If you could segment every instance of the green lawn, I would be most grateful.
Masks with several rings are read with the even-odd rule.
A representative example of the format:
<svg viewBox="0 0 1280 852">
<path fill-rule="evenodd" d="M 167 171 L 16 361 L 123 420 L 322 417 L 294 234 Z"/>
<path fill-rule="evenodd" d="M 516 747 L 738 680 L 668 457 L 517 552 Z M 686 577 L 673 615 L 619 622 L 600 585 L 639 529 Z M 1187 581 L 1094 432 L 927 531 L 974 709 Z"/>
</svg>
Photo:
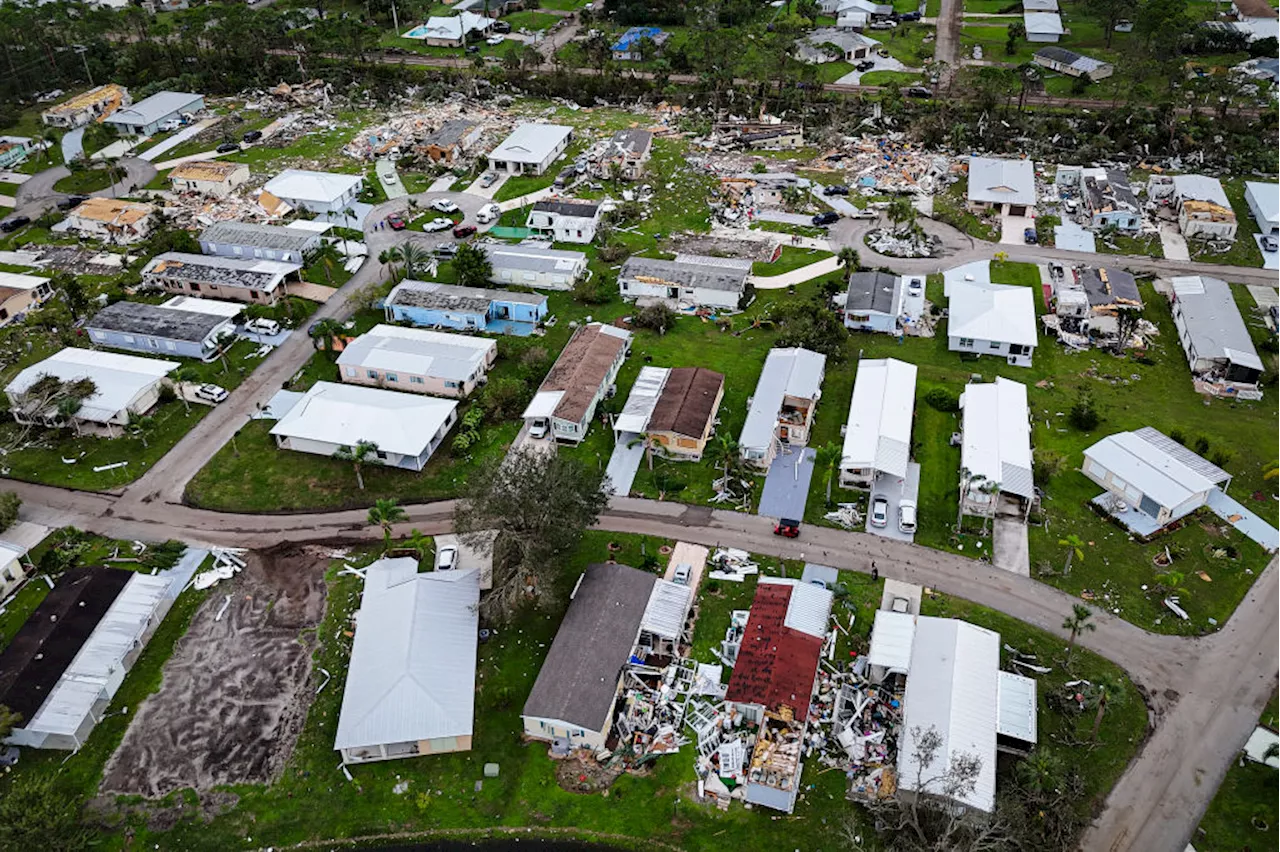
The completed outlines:
<svg viewBox="0 0 1280 852">
<path fill-rule="evenodd" d="M 1142 255 L 1157 258 L 1163 258 L 1163 247 L 1159 235 L 1145 235 L 1130 236 L 1122 234 L 1114 234 L 1104 237 L 1099 235 L 1095 241 L 1098 253 L 1107 254 Z"/>
<path fill-rule="evenodd" d="M 784 245 L 778 258 L 771 262 L 758 261 L 754 264 L 753 273 L 762 276 L 777 276 L 818 262 L 834 256 L 832 252 L 815 249 L 798 248 Z"/>
<path fill-rule="evenodd" d="M 359 579 L 339 572 L 347 560 L 334 561 L 327 570 L 329 605 L 317 632 L 313 666 L 332 672 L 333 680 L 312 699 L 300 737 L 279 780 L 269 786 L 236 786 L 238 801 L 231 812 L 205 819 L 188 810 L 164 831 L 135 811 L 99 830 L 107 848 L 133 847 L 220 850 L 243 847 L 246 842 L 263 847 L 395 832 L 405 839 L 454 833 L 463 840 L 522 826 L 521 834 L 573 830 L 583 839 L 596 837 L 619 849 L 740 849 L 746 852 L 831 848 L 833 829 L 850 813 L 872 832 L 866 813 L 844 800 L 844 774 L 807 766 L 796 812 L 790 818 L 735 805 L 726 812 L 692 802 L 694 775 L 691 749 L 658 760 L 645 771 L 621 776 L 604 796 L 569 793 L 559 786 L 545 744 L 521 742 L 519 714 L 560 622 L 571 588 L 587 565 L 611 557 L 624 564 L 639 565 L 669 540 L 593 531 L 570 556 L 543 610 L 526 610 L 479 648 L 473 751 L 352 767 L 353 783 L 340 779 L 333 745 L 350 649 L 350 621 L 359 599 Z M 1061 736 L 1079 740 L 1091 719 L 1061 716 L 1047 707 L 1045 695 L 1069 676 L 1057 665 L 1040 683 L 1041 743 L 1053 743 L 1068 769 L 1081 773 L 1086 793 L 1079 806 L 1085 812 L 1110 786 L 1137 748 L 1146 714 L 1132 687 L 1105 717 L 1098 746 L 1060 744 Z M 122 737 L 130 716 L 112 715 L 95 730 L 85 748 L 62 766 L 63 753 L 29 753 L 0 788 L 33 772 L 59 772 L 58 792 L 76 801 L 92 798 L 103 764 Z M 127 678 L 109 713 L 125 705 L 133 707 L 160 684 L 161 666 L 205 593 L 188 592 L 181 598 Z M 709 649 L 722 638 L 731 609 L 748 607 L 756 586 L 750 583 L 708 583 L 703 587 L 693 645 L 695 660 L 710 661 Z M 1049 660 L 1061 652 L 1062 640 L 960 600 L 936 598 L 924 602 L 928 613 L 962 616 L 1002 632 L 1004 641 Z M 840 637 L 838 659 L 864 644 L 882 586 L 863 576 L 847 576 L 836 609 L 842 620 L 856 613 L 853 635 Z M 1120 673 L 1112 665 L 1083 650 L 1073 660 L 1073 675 L 1088 678 Z M 800 564 L 760 558 L 763 573 L 795 576 Z M 498 763 L 499 775 L 478 785 L 484 763 Z M 364 565 L 374 553 L 357 549 L 349 561 Z M 1002 759 L 998 771 L 1006 784 L 1012 763 Z M 194 805 L 193 793 L 174 796 Z M 409 786 L 402 794 L 392 792 L 397 783 Z"/>
<path fill-rule="evenodd" d="M 1220 253 L 1208 253 L 1205 241 L 1193 239 L 1187 240 L 1192 261 L 1251 267 L 1263 267 L 1263 258 L 1257 243 L 1252 236 L 1260 231 L 1245 199 L 1245 180 L 1241 179 L 1223 180 L 1223 187 L 1236 214 L 1238 229 L 1236 237 L 1228 251 Z"/>
<path fill-rule="evenodd" d="M 792 235 L 796 235 L 818 239 L 824 238 L 828 235 L 825 228 L 764 221 L 756 221 L 750 227 L 755 230 L 760 230 Z"/>
<path fill-rule="evenodd" d="M 961 178 L 944 192 L 934 196 L 934 218 L 950 225 L 973 237 L 992 242 L 998 242 L 1001 236 L 999 225 L 990 224 L 969 211 L 966 207 L 967 201 L 967 178 Z"/>
<path fill-rule="evenodd" d="M 113 174 L 111 170 L 102 166 L 95 166 L 74 172 L 53 184 L 56 191 L 71 194 L 87 194 L 105 189 L 113 184 Z M 119 172 L 114 175 L 119 178 Z"/>
<path fill-rule="evenodd" d="M 12 197 L 15 195 L 20 185 L 6 182 L 0 182 L 0 194 Z"/>
<path fill-rule="evenodd" d="M 920 74 L 898 71 L 872 71 L 863 75 L 860 79 L 860 85 L 873 86 L 883 86 L 895 83 L 901 86 L 914 85 L 920 83 L 922 78 Z"/>
<path fill-rule="evenodd" d="M 1238 852 L 1249 849 L 1280 849 L 1280 776 L 1276 768 L 1244 759 L 1238 759 L 1229 769 L 1216 795 L 1203 818 L 1193 840 L 1196 849 L 1202 852 Z M 1258 723 L 1276 730 L 1276 698 L 1274 694 Z"/>
<path fill-rule="evenodd" d="M 878 31 L 870 35 L 881 42 L 890 55 L 902 62 L 908 67 L 919 68 L 924 62 L 933 57 L 935 42 L 924 43 L 925 35 L 936 32 L 933 26 L 915 23 L 901 23 L 897 28 L 884 32 Z"/>
<path fill-rule="evenodd" d="M 531 32 L 545 30 L 559 21 L 559 16 L 531 10 L 512 13 L 502 19 L 510 25 L 513 31 L 527 30 Z"/>
</svg>

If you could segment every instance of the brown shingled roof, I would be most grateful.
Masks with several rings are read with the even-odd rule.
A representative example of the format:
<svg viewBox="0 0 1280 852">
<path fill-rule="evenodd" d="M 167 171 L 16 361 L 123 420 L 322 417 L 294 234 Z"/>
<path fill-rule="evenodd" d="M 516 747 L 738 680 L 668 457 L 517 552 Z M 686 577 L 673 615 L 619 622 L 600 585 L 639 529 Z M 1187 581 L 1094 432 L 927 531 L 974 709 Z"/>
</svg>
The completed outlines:
<svg viewBox="0 0 1280 852">
<path fill-rule="evenodd" d="M 717 404 L 724 381 L 723 375 L 707 369 L 698 367 L 672 368 L 649 420 L 649 432 L 669 432 L 692 438 L 700 438 L 706 433 L 707 425 L 715 416 Z"/>
<path fill-rule="evenodd" d="M 1234 5 L 1239 12 L 1241 18 L 1274 18 L 1278 12 L 1265 0 L 1234 0 Z"/>
<path fill-rule="evenodd" d="M 540 387 L 539 391 L 563 391 L 562 395 L 553 416 L 569 421 L 580 421 L 608 374 L 618 354 L 627 344 L 626 340 L 604 332 L 602 325 L 594 323 L 577 329 Z"/>
</svg>

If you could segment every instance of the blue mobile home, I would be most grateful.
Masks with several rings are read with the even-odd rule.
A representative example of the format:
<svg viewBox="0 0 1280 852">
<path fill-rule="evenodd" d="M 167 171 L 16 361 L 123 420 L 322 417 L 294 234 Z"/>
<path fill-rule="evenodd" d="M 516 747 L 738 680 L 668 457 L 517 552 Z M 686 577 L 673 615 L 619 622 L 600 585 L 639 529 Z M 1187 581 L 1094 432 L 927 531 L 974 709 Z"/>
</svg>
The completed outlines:
<svg viewBox="0 0 1280 852">
<path fill-rule="evenodd" d="M 547 299 L 544 295 L 503 290 L 466 287 L 421 281 L 405 280 L 395 287 L 383 303 L 388 322 L 407 322 L 416 326 L 528 336 L 547 315 Z"/>
<path fill-rule="evenodd" d="M 212 311 L 121 301 L 105 307 L 85 323 L 85 330 L 93 344 L 110 348 L 181 356 L 209 361 L 218 356 L 221 337 L 234 331 L 233 318 L 224 311 Z"/>
</svg>

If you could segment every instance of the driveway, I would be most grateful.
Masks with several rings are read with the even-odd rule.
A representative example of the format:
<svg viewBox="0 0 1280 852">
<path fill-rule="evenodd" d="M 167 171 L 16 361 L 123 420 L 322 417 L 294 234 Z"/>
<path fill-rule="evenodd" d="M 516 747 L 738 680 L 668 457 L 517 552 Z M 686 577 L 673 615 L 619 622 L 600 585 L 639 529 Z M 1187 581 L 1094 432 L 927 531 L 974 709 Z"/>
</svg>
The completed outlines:
<svg viewBox="0 0 1280 852">
<path fill-rule="evenodd" d="M 755 218 L 761 221 L 804 226 L 812 226 L 812 215 L 788 213 L 783 211 L 768 208 L 755 210 Z"/>
<path fill-rule="evenodd" d="M 1258 246 L 1264 260 L 1263 269 L 1274 270 L 1280 269 L 1280 252 L 1274 251 L 1267 251 L 1263 246 L 1263 234 L 1253 234 L 1252 238 Z"/>
<path fill-rule="evenodd" d="M 892 71 L 918 73 L 920 69 L 910 68 L 900 61 L 892 57 L 883 57 L 873 53 L 868 59 L 875 62 L 875 66 L 865 71 L 852 71 L 835 81 L 837 84 L 850 85 L 859 85 L 862 77 L 867 74 L 877 71 Z"/>
<path fill-rule="evenodd" d="M 1035 229 L 1035 222 L 1034 218 L 1023 216 L 1014 216 L 1002 213 L 1001 220 L 1001 235 L 1000 244 L 1025 245 L 1024 231 L 1028 228 Z"/>
<path fill-rule="evenodd" d="M 235 329 L 237 335 L 243 339 L 259 344 L 278 347 L 284 344 L 289 338 L 294 331 L 287 329 L 283 329 L 278 333 L 274 335 L 268 335 L 253 333 L 246 330 L 245 326 L 239 324 Z"/>
<path fill-rule="evenodd" d="M 757 514 L 764 517 L 775 518 L 803 519 L 812 476 L 816 451 L 810 448 L 795 448 L 784 445 L 768 471 Z"/>
<path fill-rule="evenodd" d="M 1159 226 L 1159 231 L 1164 257 L 1169 260 L 1184 261 L 1190 261 L 1189 250 L 1185 239 L 1178 229 L 1177 223 L 1162 222 Z"/>
<path fill-rule="evenodd" d="M 385 158 L 375 161 L 375 171 L 382 187 L 388 199 L 396 199 L 405 197 L 409 194 L 404 187 L 396 168 L 395 163 Z"/>
<path fill-rule="evenodd" d="M 1026 577 L 1030 577 L 1029 564 L 1029 554 L 1028 531 L 1026 524 L 1016 518 L 998 517 L 994 520 L 992 561 L 996 568 Z"/>
<path fill-rule="evenodd" d="M 71 174 L 67 166 L 56 166 L 33 175 L 18 188 L 15 194 L 16 205 L 24 215 L 36 216 L 68 195 L 54 189 L 55 183 Z M 157 170 L 150 162 L 134 157 L 118 159 L 117 166 L 124 173 L 121 181 L 112 187 L 90 193 L 91 197 L 117 197 L 128 194 L 134 189 L 148 184 L 157 174 Z"/>
<path fill-rule="evenodd" d="M 154 146 L 139 154 L 140 158 L 153 163 L 163 154 L 175 148 L 222 120 L 222 116 L 211 116 L 177 132 Z"/>
<path fill-rule="evenodd" d="M 881 537 L 914 544 L 914 534 L 901 531 L 898 525 L 898 516 L 899 506 L 902 500 L 917 501 L 920 475 L 920 464 L 910 461 L 905 478 L 882 474 L 878 476 L 871 490 L 865 528 L 866 532 Z M 884 497 L 888 502 L 888 525 L 882 529 L 871 526 L 870 504 L 878 497 Z"/>
<path fill-rule="evenodd" d="M 85 127 L 79 127 L 64 134 L 61 139 L 61 145 L 64 162 L 70 162 L 83 154 L 83 138 Z"/>
<path fill-rule="evenodd" d="M 482 182 L 488 172 L 481 174 L 465 191 L 469 194 L 474 195 L 491 200 L 501 186 L 503 186 L 510 176 L 510 173 L 498 173 L 498 178 L 494 183 L 487 187 L 483 186 Z"/>
<path fill-rule="evenodd" d="M 628 495 L 635 477 L 644 458 L 644 443 L 641 436 L 631 432 L 624 432 L 618 435 L 614 449 L 606 468 L 606 473 L 611 494 Z"/>
</svg>

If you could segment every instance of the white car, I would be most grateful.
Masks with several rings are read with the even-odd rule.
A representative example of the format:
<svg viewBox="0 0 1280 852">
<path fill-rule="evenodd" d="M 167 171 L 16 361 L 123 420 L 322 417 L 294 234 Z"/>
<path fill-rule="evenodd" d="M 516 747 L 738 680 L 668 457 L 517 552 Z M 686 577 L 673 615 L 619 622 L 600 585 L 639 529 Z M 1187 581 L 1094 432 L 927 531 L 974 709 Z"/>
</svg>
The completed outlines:
<svg viewBox="0 0 1280 852">
<path fill-rule="evenodd" d="M 398 176 L 396 172 L 391 172 L 384 176 L 384 182 L 388 184 L 398 184 Z"/>
<path fill-rule="evenodd" d="M 531 439 L 540 440 L 547 436 L 549 431 L 548 423 L 543 419 L 530 426 L 528 434 Z"/>
<path fill-rule="evenodd" d="M 435 232 L 451 229 L 454 225 L 453 220 L 441 217 L 438 217 L 428 222 L 424 223 L 423 228 L 424 231 Z"/>
<path fill-rule="evenodd" d="M 279 334 L 281 330 L 279 323 L 274 320 L 263 318 L 255 318 L 248 321 L 245 326 L 245 330 L 252 334 L 267 336 L 273 336 Z"/>
<path fill-rule="evenodd" d="M 177 130 L 181 127 L 181 121 L 176 119 L 169 119 L 160 124 L 158 128 L 159 132 L 169 132 Z"/>
<path fill-rule="evenodd" d="M 476 221 L 481 224 L 487 224 L 496 220 L 501 216 L 501 211 L 497 204 L 488 204 L 479 211 L 476 216 Z"/>
<path fill-rule="evenodd" d="M 505 36 L 498 34 L 486 39 L 486 44 L 492 46 L 501 45 L 505 40 Z"/>
<path fill-rule="evenodd" d="M 898 528 L 902 533 L 913 534 L 916 532 L 917 517 L 917 507 L 915 502 L 910 500 L 901 500 L 898 509 Z"/>
<path fill-rule="evenodd" d="M 432 202 L 430 206 L 435 210 L 443 213 L 450 214 L 458 211 L 459 207 L 450 200 L 442 198 Z"/>
<path fill-rule="evenodd" d="M 890 20 L 881 20 L 879 21 L 874 21 L 868 25 L 870 29 L 877 30 L 890 30 L 897 27 L 897 22 Z"/>
<path fill-rule="evenodd" d="M 457 567 L 457 558 L 458 552 L 456 547 L 442 547 L 437 551 L 435 563 L 435 570 L 440 571 L 452 570 Z"/>
<path fill-rule="evenodd" d="M 216 404 L 226 400 L 229 394 L 227 390 L 215 384 L 203 384 L 195 392 L 195 396 Z"/>
<path fill-rule="evenodd" d="M 888 523 L 888 502 L 886 498 L 879 496 L 873 499 L 870 518 L 870 523 L 873 527 L 882 528 L 886 527 Z"/>
</svg>

